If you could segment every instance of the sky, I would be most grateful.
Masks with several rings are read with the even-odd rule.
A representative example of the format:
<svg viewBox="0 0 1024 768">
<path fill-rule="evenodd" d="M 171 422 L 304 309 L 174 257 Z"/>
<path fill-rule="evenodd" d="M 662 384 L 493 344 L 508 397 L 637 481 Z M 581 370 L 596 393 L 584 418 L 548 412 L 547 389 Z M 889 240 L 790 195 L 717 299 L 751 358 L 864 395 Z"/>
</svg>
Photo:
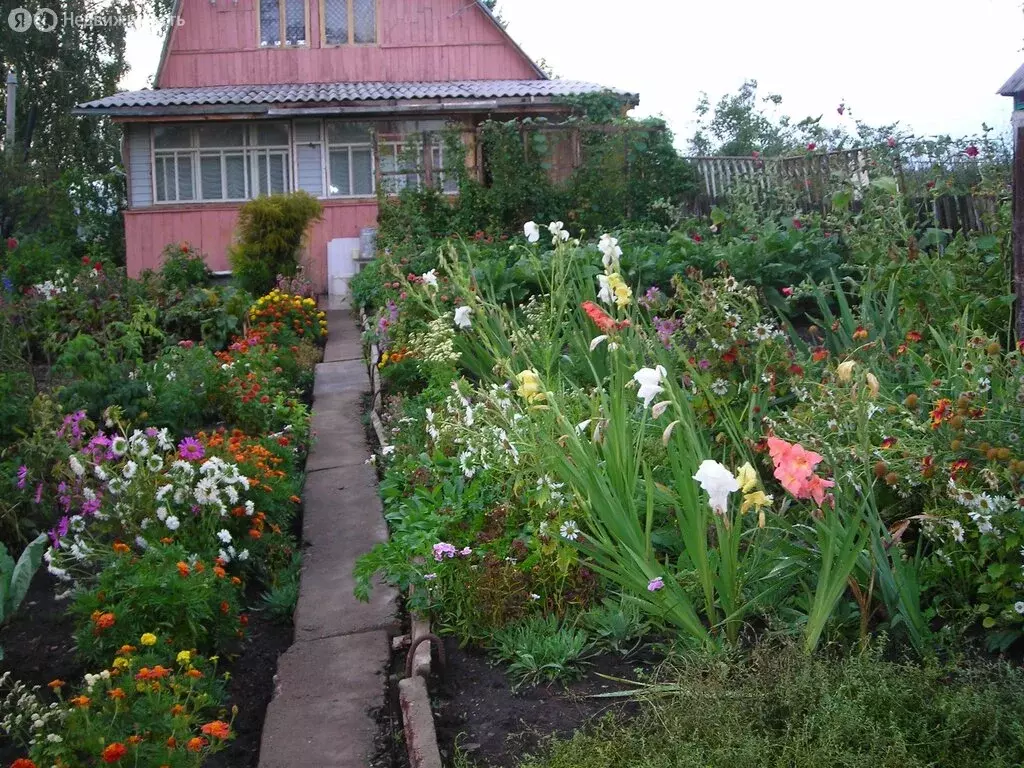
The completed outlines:
<svg viewBox="0 0 1024 768">
<path fill-rule="evenodd" d="M 703 91 L 715 102 L 750 78 L 758 80 L 760 94 L 777 93 L 784 98 L 779 112 L 797 118 L 824 115 L 824 126 L 851 125 L 851 115 L 874 126 L 896 122 L 920 135 L 945 134 L 960 136 L 978 133 L 983 122 L 1007 133 L 1011 101 L 994 93 L 1024 60 L 1024 13 L 1021 0 L 864 0 L 842 3 L 831 0 L 571 0 L 500 0 L 498 10 L 508 24 L 508 31 L 534 60 L 545 60 L 557 77 L 590 81 L 640 93 L 640 103 L 633 116 L 664 116 L 680 144 L 694 132 L 694 107 Z M 159 59 L 160 35 L 146 28 L 129 32 L 127 54 L 132 70 L 121 85 L 131 89 L 147 87 Z M 845 102 L 847 115 L 840 117 L 835 109 Z"/>
</svg>

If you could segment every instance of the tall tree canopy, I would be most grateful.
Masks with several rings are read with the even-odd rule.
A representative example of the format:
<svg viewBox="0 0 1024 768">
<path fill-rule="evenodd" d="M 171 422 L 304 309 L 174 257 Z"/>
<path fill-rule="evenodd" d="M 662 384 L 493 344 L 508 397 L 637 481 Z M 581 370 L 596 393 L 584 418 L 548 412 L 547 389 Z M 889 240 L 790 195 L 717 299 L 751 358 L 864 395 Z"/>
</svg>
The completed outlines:
<svg viewBox="0 0 1024 768">
<path fill-rule="evenodd" d="M 0 0 L 0 70 L 4 78 L 13 69 L 19 80 L 16 121 L 18 154 L 40 180 L 53 178 L 63 169 L 75 167 L 87 172 L 104 173 L 116 165 L 118 157 L 118 132 L 109 122 L 73 117 L 70 113 L 75 104 L 112 94 L 129 68 L 125 55 L 126 29 L 145 17 L 167 16 L 171 0 L 51 0 L 44 4 L 58 14 L 58 22 L 54 31 L 44 32 L 34 27 L 22 32 L 15 31 L 7 22 L 10 11 L 18 7 L 37 8 L 20 0 Z M 6 88 L 0 92 L 0 118 L 6 113 Z M 103 24 L 88 24 L 88 18 L 102 18 Z M 25 139 L 32 141 L 26 149 Z"/>
</svg>

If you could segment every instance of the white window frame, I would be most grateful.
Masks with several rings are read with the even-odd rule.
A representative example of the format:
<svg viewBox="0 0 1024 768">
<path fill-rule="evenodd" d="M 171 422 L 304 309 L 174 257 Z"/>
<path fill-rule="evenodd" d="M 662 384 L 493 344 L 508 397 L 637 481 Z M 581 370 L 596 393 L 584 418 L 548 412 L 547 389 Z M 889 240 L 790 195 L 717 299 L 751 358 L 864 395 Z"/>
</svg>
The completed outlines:
<svg viewBox="0 0 1024 768">
<path fill-rule="evenodd" d="M 286 41 L 287 33 L 287 16 L 285 0 L 267 0 L 278 4 L 278 15 L 279 35 L 282 39 L 274 43 L 265 42 L 263 38 L 262 7 L 264 0 L 254 0 L 257 24 L 258 46 L 262 49 L 285 49 L 308 48 L 312 45 L 309 37 L 310 25 L 310 0 L 304 0 L 303 18 L 304 22 L 304 39 L 300 42 L 292 44 Z"/>
<path fill-rule="evenodd" d="M 154 205 L 209 204 L 245 202 L 265 194 L 275 194 L 272 190 L 261 190 L 263 180 L 269 180 L 270 156 L 280 156 L 285 177 L 282 193 L 292 193 L 295 189 L 294 133 L 291 121 L 273 121 L 286 129 L 288 136 L 285 144 L 261 145 L 256 142 L 260 123 L 244 124 L 244 144 L 225 147 L 199 147 L 199 125 L 184 125 L 189 129 L 190 143 L 189 148 L 157 149 L 155 142 L 155 131 L 150 129 L 151 161 L 153 180 L 152 188 Z M 203 198 L 201 160 L 205 158 L 218 157 L 221 165 L 221 198 Z M 224 157 L 229 155 L 241 156 L 244 164 L 245 198 L 227 198 L 227 164 Z M 157 160 L 173 156 L 175 163 L 175 199 L 159 200 L 157 192 Z M 193 197 L 189 199 L 180 199 L 178 169 L 179 156 L 187 156 L 191 159 Z M 253 164 L 265 157 L 265 167 L 261 170 Z M 253 175 L 259 170 L 260 177 Z"/>
<path fill-rule="evenodd" d="M 369 140 L 365 142 L 342 142 L 332 143 L 329 138 L 329 123 L 345 123 L 347 121 L 325 120 L 322 127 L 323 145 L 322 161 L 324 170 L 324 199 L 365 199 L 375 197 L 377 189 L 377 165 L 378 161 L 374 138 L 377 129 L 371 124 Z M 345 150 L 348 155 L 349 194 L 331 194 L 331 152 Z M 360 150 L 368 150 L 370 155 L 370 191 L 366 193 L 355 193 L 352 153 L 353 149 Z"/>
</svg>

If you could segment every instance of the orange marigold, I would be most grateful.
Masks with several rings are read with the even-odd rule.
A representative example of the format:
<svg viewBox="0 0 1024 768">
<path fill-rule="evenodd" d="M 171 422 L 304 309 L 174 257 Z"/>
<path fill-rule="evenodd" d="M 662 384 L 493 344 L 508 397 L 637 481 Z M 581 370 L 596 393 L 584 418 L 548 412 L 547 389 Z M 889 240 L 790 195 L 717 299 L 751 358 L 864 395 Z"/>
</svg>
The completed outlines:
<svg viewBox="0 0 1024 768">
<path fill-rule="evenodd" d="M 79 696 L 71 699 L 70 703 L 80 708 L 87 708 L 90 703 L 90 698 L 84 695 Z"/>
<path fill-rule="evenodd" d="M 117 651 L 118 655 L 129 655 L 137 650 L 136 646 L 125 644 Z"/>
<path fill-rule="evenodd" d="M 93 620 L 97 629 L 102 630 L 108 629 L 116 624 L 116 618 L 115 613 L 107 612 L 105 613 L 100 613 L 97 617 L 94 613 Z"/>
<path fill-rule="evenodd" d="M 199 737 L 193 737 L 187 742 L 186 747 L 190 752 L 200 752 L 208 743 L 206 739 Z"/>
<path fill-rule="evenodd" d="M 194 669 L 189 669 L 186 673 L 188 677 L 195 679 L 199 679 L 203 677 L 203 673 L 200 670 L 192 668 Z"/>
<path fill-rule="evenodd" d="M 127 747 L 119 742 L 115 742 L 108 745 L 103 751 L 101 755 L 102 759 L 105 763 L 111 764 L 119 762 L 127 753 Z"/>
<path fill-rule="evenodd" d="M 227 738 L 230 734 L 230 727 L 228 723 L 220 720 L 216 720 L 202 726 L 200 730 L 204 734 L 222 740 Z"/>
<path fill-rule="evenodd" d="M 119 687 L 113 689 L 108 692 L 108 696 L 112 699 L 119 700 L 124 699 L 126 695 L 123 689 Z"/>
<path fill-rule="evenodd" d="M 115 553 L 122 554 L 128 553 L 131 551 L 129 546 L 119 541 L 115 541 L 112 546 L 112 548 Z"/>
<path fill-rule="evenodd" d="M 66 684 L 65 682 L 59 679 L 54 679 L 48 683 L 48 687 L 56 691 L 65 686 Z"/>
<path fill-rule="evenodd" d="M 167 748 L 171 749 L 175 749 L 178 743 L 175 737 L 171 736 L 165 741 Z"/>
<path fill-rule="evenodd" d="M 142 742 L 143 738 L 138 735 L 133 735 L 128 737 L 127 741 L 129 744 L 136 745 Z"/>
<path fill-rule="evenodd" d="M 181 576 L 186 577 L 190 575 L 191 571 L 190 567 L 187 563 L 183 561 L 179 561 L 177 564 L 178 571 Z"/>
<path fill-rule="evenodd" d="M 27 758 L 18 758 L 11 764 L 11 768 L 37 768 L 36 764 L 31 760 Z"/>
<path fill-rule="evenodd" d="M 174 717 L 178 716 L 186 712 L 186 708 L 181 704 L 176 704 L 170 709 L 170 714 Z"/>
</svg>

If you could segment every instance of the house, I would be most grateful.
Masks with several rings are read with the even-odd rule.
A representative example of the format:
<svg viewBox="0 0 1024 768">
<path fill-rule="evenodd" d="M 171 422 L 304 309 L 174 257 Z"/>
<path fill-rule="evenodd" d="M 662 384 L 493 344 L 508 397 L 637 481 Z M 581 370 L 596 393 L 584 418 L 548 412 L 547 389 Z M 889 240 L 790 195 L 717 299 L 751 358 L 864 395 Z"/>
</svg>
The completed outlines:
<svg viewBox="0 0 1024 768">
<path fill-rule="evenodd" d="M 480 168 L 474 147 L 475 126 L 487 119 L 567 115 L 565 97 L 606 90 L 592 83 L 551 79 L 515 43 L 487 7 L 477 0 L 177 0 L 175 24 L 169 25 L 153 89 L 121 93 L 77 106 L 75 114 L 104 117 L 124 124 L 123 160 L 128 182 L 128 209 L 125 214 L 128 271 L 133 275 L 158 266 L 162 248 L 187 239 L 208 255 L 210 269 L 224 271 L 241 203 L 260 195 L 305 189 L 322 201 L 324 216 L 309 234 L 307 271 L 319 291 L 343 296 L 360 254 L 360 235 L 376 226 L 378 190 L 390 195 L 409 185 L 433 184 L 454 192 L 450 169 L 459 164 Z M 453 126 L 464 136 L 465 156 L 446 157 L 441 132 Z M 619 92 L 625 108 L 638 103 L 636 95 Z"/>
</svg>

